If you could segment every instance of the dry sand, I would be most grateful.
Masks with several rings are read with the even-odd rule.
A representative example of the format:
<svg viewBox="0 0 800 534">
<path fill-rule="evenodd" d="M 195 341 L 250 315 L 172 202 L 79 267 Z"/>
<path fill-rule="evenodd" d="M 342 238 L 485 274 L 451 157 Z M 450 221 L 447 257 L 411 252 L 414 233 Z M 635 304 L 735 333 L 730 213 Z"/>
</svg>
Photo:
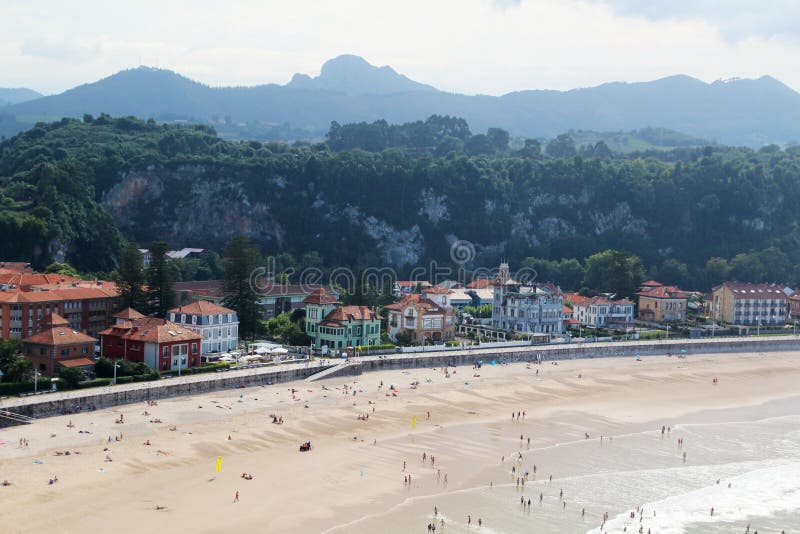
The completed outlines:
<svg viewBox="0 0 800 534">
<path fill-rule="evenodd" d="M 520 434 L 533 439 L 532 449 L 584 438 L 584 432 L 595 438 L 723 416 L 729 421 L 733 407 L 737 417 L 764 416 L 764 404 L 798 395 L 800 360 L 794 352 L 758 354 L 690 355 L 686 358 L 664 357 L 575 360 L 537 365 L 458 367 L 447 379 L 442 368 L 381 372 L 311 383 L 297 382 L 165 400 L 154 406 L 139 404 L 49 419 L 0 431 L 0 480 L 7 479 L 14 485 L 0 488 L 0 514 L 3 532 L 259 532 L 359 532 L 358 519 L 378 515 L 410 498 L 486 485 L 501 461 L 520 450 Z M 298 452 L 300 442 L 312 440 L 312 452 Z M 512 422 L 510 413 L 525 410 L 524 421 Z M 271 424 L 271 413 L 283 415 L 284 425 Z M 421 459 L 423 452 L 436 458 L 435 467 Z M 222 471 L 215 474 L 215 458 L 223 456 Z M 400 389 L 396 396 L 386 395 L 391 384 Z M 557 464 L 540 468 L 558 474 Z M 240 478 L 242 472 L 253 474 L 253 481 Z M 28 448 L 18 446 L 20 437 L 28 440 Z M 345 383 L 357 391 L 344 394 Z M 357 419 L 362 412 L 370 415 L 367 421 Z M 405 475 L 411 475 L 411 486 L 404 485 Z M 114 423 L 124 413 L 124 424 Z"/>
</svg>

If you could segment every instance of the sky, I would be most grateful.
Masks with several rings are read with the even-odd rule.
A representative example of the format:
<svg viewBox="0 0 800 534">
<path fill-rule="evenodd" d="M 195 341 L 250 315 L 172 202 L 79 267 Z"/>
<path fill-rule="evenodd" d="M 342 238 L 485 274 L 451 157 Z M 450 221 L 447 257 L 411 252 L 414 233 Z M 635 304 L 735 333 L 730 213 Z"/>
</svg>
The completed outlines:
<svg viewBox="0 0 800 534">
<path fill-rule="evenodd" d="M 340 54 L 358 54 L 374 65 L 388 65 L 413 79 L 450 92 L 497 95 L 524 89 L 568 89 L 615 81 L 645 81 L 676 74 L 688 74 L 707 82 L 735 77 L 751 78 L 770 75 L 800 90 L 800 0 L 402 0 L 158 0 L 58 0 L 3 0 L 0 4 L 0 87 L 28 87 L 49 95 L 106 77 L 120 70 L 144 65 L 170 69 L 211 86 L 287 83 L 295 72 L 317 75 L 323 62 Z"/>
</svg>

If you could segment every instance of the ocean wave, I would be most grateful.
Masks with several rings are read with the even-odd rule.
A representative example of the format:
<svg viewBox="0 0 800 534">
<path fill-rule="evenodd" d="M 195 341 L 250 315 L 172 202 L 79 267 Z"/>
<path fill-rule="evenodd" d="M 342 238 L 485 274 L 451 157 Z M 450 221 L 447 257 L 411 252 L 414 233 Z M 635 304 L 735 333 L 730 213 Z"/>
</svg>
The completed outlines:
<svg viewBox="0 0 800 534">
<path fill-rule="evenodd" d="M 628 511 L 609 520 L 602 529 L 598 528 L 587 531 L 592 534 L 623 532 L 624 527 L 630 533 L 637 532 L 641 524 L 645 532 L 649 529 L 660 534 L 683 534 L 689 525 L 693 525 L 742 521 L 755 516 L 768 516 L 776 513 L 800 510 L 800 462 L 775 461 L 774 465 L 753 470 L 738 476 L 726 478 L 716 484 L 678 495 L 672 496 L 643 505 L 644 512 L 640 523 L 639 514 L 632 520 Z M 709 512 L 714 508 L 714 516 Z"/>
</svg>

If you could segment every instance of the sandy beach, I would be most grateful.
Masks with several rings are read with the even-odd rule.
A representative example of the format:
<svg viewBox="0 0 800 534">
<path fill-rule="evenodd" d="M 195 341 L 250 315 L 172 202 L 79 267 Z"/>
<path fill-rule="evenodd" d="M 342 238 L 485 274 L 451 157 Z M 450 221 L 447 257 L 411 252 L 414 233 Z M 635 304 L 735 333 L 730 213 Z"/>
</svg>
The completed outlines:
<svg viewBox="0 0 800 534">
<path fill-rule="evenodd" d="M 486 518 L 482 532 L 518 532 L 520 527 L 490 517 L 520 512 L 520 497 L 546 500 L 552 511 L 526 510 L 524 520 L 539 532 L 586 532 L 603 524 L 603 514 L 609 512 L 607 531 L 616 531 L 615 517 L 642 502 L 637 494 L 615 501 L 591 498 L 591 490 L 569 482 L 611 461 L 614 453 L 624 460 L 626 444 L 655 454 L 651 462 L 677 471 L 711 453 L 694 440 L 679 448 L 675 443 L 693 425 L 744 422 L 799 415 L 800 358 L 796 352 L 665 357 L 593 359 L 508 365 L 388 371 L 310 383 L 298 382 L 193 396 L 39 420 L 33 424 L 0 430 L 0 479 L 13 483 L 0 489 L 0 511 L 4 532 L 205 532 L 422 532 L 433 520 L 442 532 L 477 530 L 477 518 Z M 558 494 L 568 486 L 582 505 Z M 708 477 L 735 476 L 721 467 Z M 517 487 L 524 468 L 529 490 Z M 300 443 L 311 440 L 312 451 L 298 452 Z M 284 424 L 273 424 L 271 414 L 283 416 Z M 215 472 L 216 459 L 222 456 L 221 472 Z"/>
</svg>

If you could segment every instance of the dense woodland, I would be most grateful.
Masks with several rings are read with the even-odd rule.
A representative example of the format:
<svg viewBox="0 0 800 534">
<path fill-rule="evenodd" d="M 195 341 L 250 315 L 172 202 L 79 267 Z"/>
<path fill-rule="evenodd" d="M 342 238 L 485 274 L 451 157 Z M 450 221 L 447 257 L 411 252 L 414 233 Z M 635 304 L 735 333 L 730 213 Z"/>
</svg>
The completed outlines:
<svg viewBox="0 0 800 534">
<path fill-rule="evenodd" d="M 615 154 L 602 142 L 579 146 L 566 134 L 546 143 L 528 139 L 512 147 L 507 133 L 496 129 L 474 135 L 462 119 L 437 117 L 395 127 L 384 123 L 332 126 L 326 143 L 289 145 L 274 143 L 224 141 L 206 126 L 178 127 L 104 115 L 40 125 L 0 144 L 0 258 L 31 261 L 41 268 L 55 261 L 66 261 L 82 272 L 109 273 L 116 270 L 125 242 L 168 241 L 171 247 L 199 246 L 220 251 L 236 235 L 246 235 L 264 255 L 278 255 L 282 266 L 348 267 L 389 266 L 402 275 L 433 260 L 450 265 L 450 245 L 455 239 L 473 242 L 477 254 L 464 265 L 467 269 L 495 266 L 501 258 L 535 267 L 541 277 L 577 290 L 586 280 L 586 257 L 608 249 L 625 250 L 641 258 L 644 275 L 702 290 L 726 278 L 800 284 L 800 153 L 799 149 L 705 147 Z"/>
</svg>

